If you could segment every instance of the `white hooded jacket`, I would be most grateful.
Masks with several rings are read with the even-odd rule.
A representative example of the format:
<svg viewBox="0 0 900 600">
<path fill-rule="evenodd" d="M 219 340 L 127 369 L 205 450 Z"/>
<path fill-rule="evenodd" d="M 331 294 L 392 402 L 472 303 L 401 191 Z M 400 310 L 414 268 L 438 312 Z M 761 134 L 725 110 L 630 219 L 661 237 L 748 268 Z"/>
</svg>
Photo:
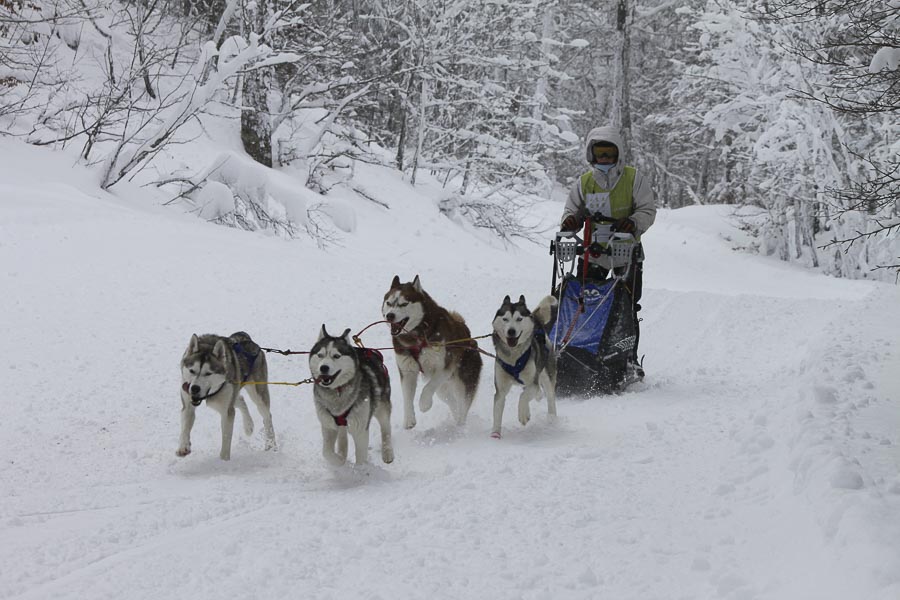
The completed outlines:
<svg viewBox="0 0 900 600">
<path fill-rule="evenodd" d="M 592 160 L 592 153 L 591 149 L 594 143 L 602 141 L 610 142 L 616 145 L 619 150 L 619 158 L 606 176 L 596 170 L 592 169 L 595 179 L 600 186 L 606 189 L 612 189 L 621 177 L 625 165 L 623 140 L 618 130 L 611 127 L 598 127 L 590 131 L 585 141 L 584 148 L 586 161 L 590 164 Z M 630 217 L 634 222 L 639 234 L 646 232 L 655 221 L 656 211 L 656 203 L 649 182 L 642 175 L 640 171 L 636 171 L 632 195 L 632 213 Z M 575 215 L 582 223 L 588 215 L 579 177 L 571 186 L 562 217 L 561 222 L 571 215 Z"/>
</svg>

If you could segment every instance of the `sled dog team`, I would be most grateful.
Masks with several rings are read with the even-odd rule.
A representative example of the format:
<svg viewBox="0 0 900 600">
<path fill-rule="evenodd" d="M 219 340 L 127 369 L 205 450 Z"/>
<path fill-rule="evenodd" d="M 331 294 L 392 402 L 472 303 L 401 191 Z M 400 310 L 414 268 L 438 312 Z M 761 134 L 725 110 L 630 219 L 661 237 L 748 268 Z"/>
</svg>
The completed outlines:
<svg viewBox="0 0 900 600">
<path fill-rule="evenodd" d="M 396 275 L 383 301 L 382 314 L 390 326 L 404 404 L 404 428 L 416 427 L 415 400 L 420 373 L 425 381 L 419 396 L 419 411 L 428 412 L 436 394 L 447 403 L 457 424 L 464 424 L 476 393 L 483 361 L 463 317 L 439 305 L 422 287 L 417 274 L 412 282 L 402 283 Z M 353 438 L 356 464 L 367 463 L 370 421 L 374 418 L 380 427 L 382 460 L 389 464 L 394 458 L 391 440 L 391 382 L 380 351 L 356 347 L 351 342 L 348 328 L 339 336 L 330 335 L 323 325 L 309 355 L 309 365 L 314 384 L 313 395 L 322 433 L 322 456 L 333 465 L 344 464 L 348 453 L 348 435 Z M 241 412 L 245 434 L 253 433 L 253 421 L 240 391 L 245 388 L 263 419 L 266 451 L 276 447 L 267 382 L 268 371 L 265 353 L 247 334 L 241 331 L 226 337 L 215 335 L 193 335 L 181 360 L 181 435 L 176 455 L 185 456 L 191 452 L 190 436 L 196 409 L 204 401 L 221 415 L 221 459 L 229 461 L 236 408 Z M 494 318 L 492 338 L 495 350 L 493 424 L 491 436 L 499 439 L 506 397 L 515 384 L 523 387 L 518 406 L 518 419 L 524 426 L 530 419 L 530 401 L 546 395 L 549 415 L 556 416 L 556 363 L 546 335 L 556 320 L 557 300 L 546 296 L 532 313 L 521 295 L 515 303 L 506 295 Z"/>
</svg>

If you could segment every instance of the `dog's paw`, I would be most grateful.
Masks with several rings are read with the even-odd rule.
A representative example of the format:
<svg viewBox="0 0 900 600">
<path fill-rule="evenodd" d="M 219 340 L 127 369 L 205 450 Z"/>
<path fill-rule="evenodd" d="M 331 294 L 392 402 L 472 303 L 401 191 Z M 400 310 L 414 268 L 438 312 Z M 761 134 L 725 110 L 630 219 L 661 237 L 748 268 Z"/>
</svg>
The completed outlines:
<svg viewBox="0 0 900 600">
<path fill-rule="evenodd" d="M 414 415 L 413 416 L 409 416 L 405 418 L 404 424 L 404 428 L 407 429 L 413 429 L 416 425 L 416 419 Z"/>
<path fill-rule="evenodd" d="M 518 408 L 518 418 L 521 424 L 526 425 L 529 421 L 531 416 L 529 403 L 520 401 Z"/>
<path fill-rule="evenodd" d="M 346 459 L 336 453 L 332 452 L 324 452 L 323 456 L 328 464 L 334 467 L 338 467 L 344 465 Z"/>
<path fill-rule="evenodd" d="M 183 447 L 179 447 L 176 451 L 176 456 L 181 457 L 187 456 L 187 455 L 191 453 L 191 449 L 190 446 L 181 446 Z"/>
<path fill-rule="evenodd" d="M 252 421 L 245 419 L 243 423 L 243 428 L 244 434 L 248 437 L 253 435 L 254 429 L 254 425 Z"/>
<path fill-rule="evenodd" d="M 230 451 L 227 452 L 224 451 L 220 452 L 220 459 L 224 461 L 229 461 L 230 459 Z"/>
<path fill-rule="evenodd" d="M 388 464 L 392 463 L 394 459 L 394 455 L 393 448 L 388 446 L 382 448 L 382 459 L 384 463 Z"/>
<path fill-rule="evenodd" d="M 501 439 L 502 436 L 501 435 L 500 431 L 492 431 L 490 435 L 491 438 L 494 439 Z"/>
<path fill-rule="evenodd" d="M 274 438 L 268 438 L 270 439 L 266 439 L 265 445 L 264 447 L 265 451 L 277 451 L 278 447 L 276 442 Z"/>
<path fill-rule="evenodd" d="M 423 394 L 420 398 L 419 403 L 419 408 L 423 413 L 428 411 L 432 408 L 433 404 L 433 398 L 431 395 L 427 395 Z"/>
</svg>

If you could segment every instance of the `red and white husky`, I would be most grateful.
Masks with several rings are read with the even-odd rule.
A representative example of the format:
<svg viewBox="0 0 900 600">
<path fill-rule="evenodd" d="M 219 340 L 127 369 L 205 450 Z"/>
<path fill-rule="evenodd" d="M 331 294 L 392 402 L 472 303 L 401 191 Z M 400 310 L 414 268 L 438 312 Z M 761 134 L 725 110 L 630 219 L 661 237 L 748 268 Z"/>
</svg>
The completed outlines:
<svg viewBox="0 0 900 600">
<path fill-rule="evenodd" d="M 476 393 L 482 367 L 482 362 L 476 342 L 472 340 L 470 331 L 461 316 L 438 305 L 423 289 L 417 275 L 412 282 L 401 283 L 398 276 L 394 277 L 389 291 L 385 294 L 382 309 L 383 316 L 390 323 L 404 402 L 404 427 L 410 429 L 416 425 L 414 402 L 420 372 L 426 380 L 419 399 L 419 409 L 425 413 L 431 408 L 435 393 L 448 404 L 457 424 L 464 424 Z"/>
</svg>

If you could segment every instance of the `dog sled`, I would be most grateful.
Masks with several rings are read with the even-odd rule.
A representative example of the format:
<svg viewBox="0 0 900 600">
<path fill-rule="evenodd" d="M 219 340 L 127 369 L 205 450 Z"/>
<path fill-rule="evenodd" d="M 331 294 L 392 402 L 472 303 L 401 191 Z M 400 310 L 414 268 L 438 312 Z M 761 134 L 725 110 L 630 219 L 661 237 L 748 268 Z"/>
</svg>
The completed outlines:
<svg viewBox="0 0 900 600">
<path fill-rule="evenodd" d="M 642 259 L 641 248 L 632 235 L 613 232 L 612 220 L 597 215 L 587 220 L 582 235 L 575 232 L 558 232 L 550 247 L 554 259 L 551 292 L 559 301 L 558 318 L 547 335 L 557 357 L 557 394 L 586 397 L 617 392 L 643 378 L 643 371 L 631 361 L 637 343 L 638 327 L 628 282 L 638 261 Z M 588 268 L 588 255 L 595 257 L 606 255 L 612 267 L 601 279 L 591 277 L 593 269 Z"/>
</svg>

